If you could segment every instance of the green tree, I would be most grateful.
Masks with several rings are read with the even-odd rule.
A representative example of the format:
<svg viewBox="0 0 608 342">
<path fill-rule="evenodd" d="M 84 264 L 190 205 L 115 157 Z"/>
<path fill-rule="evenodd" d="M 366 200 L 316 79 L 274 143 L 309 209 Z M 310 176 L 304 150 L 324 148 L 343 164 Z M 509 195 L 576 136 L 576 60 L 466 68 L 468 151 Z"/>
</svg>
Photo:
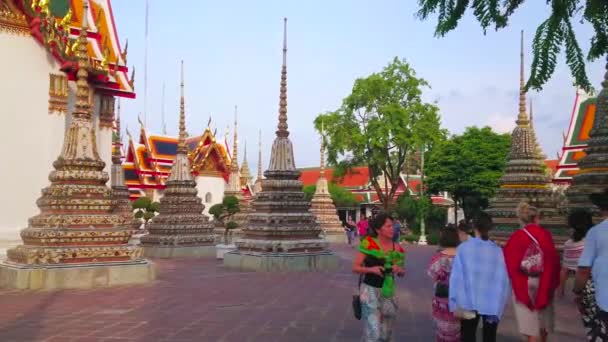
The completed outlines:
<svg viewBox="0 0 608 342">
<path fill-rule="evenodd" d="M 343 187 L 329 181 L 328 185 L 328 189 L 333 202 L 336 207 L 353 207 L 358 206 L 359 202 L 353 193 Z M 306 198 L 309 202 L 311 200 L 316 190 L 316 185 L 309 185 L 303 187 L 303 191 L 306 196 Z"/>
<path fill-rule="evenodd" d="M 433 205 L 431 199 L 425 196 L 421 198 L 413 196 L 406 192 L 405 191 L 397 200 L 395 208 L 395 212 L 398 217 L 407 223 L 408 227 L 416 234 L 420 234 L 420 218 L 424 216 L 420 215 L 424 213 L 425 223 L 428 230 L 427 233 L 438 232 L 441 228 L 445 226 L 447 219 L 447 211 L 445 208 Z"/>
<path fill-rule="evenodd" d="M 592 88 L 585 70 L 585 58 L 575 35 L 572 23 L 578 20 L 590 23 L 594 30 L 594 35 L 591 40 L 591 45 L 586 57 L 588 61 L 593 61 L 608 53 L 608 0 L 546 0 L 545 4 L 551 7 L 551 15 L 540 24 L 536 31 L 533 42 L 533 53 L 532 70 L 526 88 L 541 90 L 543 85 L 547 82 L 555 71 L 558 55 L 564 46 L 566 61 L 575 80 L 576 85 L 591 93 Z M 473 9 L 473 13 L 481 25 L 484 32 L 491 27 L 497 30 L 508 26 L 508 20 L 526 0 L 418 0 L 420 6 L 417 16 L 423 20 L 436 13 L 438 17 L 435 34 L 441 37 L 456 28 L 460 20 L 469 7 Z"/>
<path fill-rule="evenodd" d="M 234 196 L 225 196 L 221 202 L 214 205 L 209 208 L 209 212 L 224 228 L 224 241 L 227 245 L 229 238 L 230 230 L 238 228 L 238 224 L 233 220 L 234 215 L 240 211 L 240 204 L 238 198 Z"/>
<path fill-rule="evenodd" d="M 144 229 L 146 229 L 149 222 L 159 211 L 160 203 L 153 201 L 148 197 L 140 197 L 131 204 L 134 211 L 134 216 L 136 219 L 140 219 L 144 221 Z"/>
<path fill-rule="evenodd" d="M 469 126 L 462 135 L 454 135 L 449 139 L 437 145 L 429 154 L 428 162 L 425 166 L 426 182 L 427 189 L 431 192 L 447 191 L 455 203 L 457 209 L 462 208 L 467 220 L 480 210 L 485 209 L 488 205 L 488 199 L 492 197 L 498 187 L 500 178 L 504 171 L 511 141 L 509 134 L 497 134 L 488 127 L 480 128 Z"/>
<path fill-rule="evenodd" d="M 355 81 L 351 94 L 344 99 L 341 107 L 334 111 L 319 115 L 315 120 L 316 129 L 325 136 L 329 164 L 337 166 L 334 175 L 339 177 L 357 165 L 365 165 L 369 168 L 370 181 L 385 209 L 389 209 L 390 205 L 394 203 L 394 197 L 406 159 L 412 153 L 423 143 L 431 146 L 445 137 L 446 132 L 440 128 L 439 108 L 433 104 L 423 102 L 421 98 L 422 90 L 429 85 L 424 79 L 417 77 L 415 71 L 406 61 L 396 58 L 381 71 Z M 390 186 L 384 188 L 385 183 Z"/>
</svg>

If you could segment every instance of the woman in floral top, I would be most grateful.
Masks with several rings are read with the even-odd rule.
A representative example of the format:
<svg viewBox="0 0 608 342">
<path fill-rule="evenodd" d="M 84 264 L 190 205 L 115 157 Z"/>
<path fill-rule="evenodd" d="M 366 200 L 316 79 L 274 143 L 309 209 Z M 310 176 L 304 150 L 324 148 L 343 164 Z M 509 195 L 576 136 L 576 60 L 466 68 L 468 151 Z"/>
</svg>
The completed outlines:
<svg viewBox="0 0 608 342">
<path fill-rule="evenodd" d="M 435 293 L 432 302 L 432 315 L 436 325 L 436 342 L 456 342 L 460 341 L 460 321 L 450 312 L 448 303 L 449 289 L 449 282 L 453 259 L 456 254 L 456 248 L 459 243 L 459 238 L 457 230 L 453 227 L 447 227 L 440 233 L 440 245 L 443 249 L 433 256 L 428 270 L 428 274 L 435 283 Z"/>
</svg>

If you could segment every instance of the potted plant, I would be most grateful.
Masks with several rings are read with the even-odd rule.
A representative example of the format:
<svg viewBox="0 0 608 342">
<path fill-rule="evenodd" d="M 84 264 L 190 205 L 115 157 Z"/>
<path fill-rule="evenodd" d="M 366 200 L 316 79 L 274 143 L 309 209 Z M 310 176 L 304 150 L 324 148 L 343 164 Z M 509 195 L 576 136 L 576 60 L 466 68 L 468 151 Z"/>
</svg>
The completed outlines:
<svg viewBox="0 0 608 342">
<path fill-rule="evenodd" d="M 140 197 L 132 203 L 132 207 L 134 211 L 134 217 L 137 219 L 143 220 L 144 224 L 144 231 L 147 231 L 147 226 L 150 221 L 159 211 L 160 203 L 152 201 L 149 197 Z"/>
<path fill-rule="evenodd" d="M 221 203 L 216 204 L 209 208 L 209 212 L 213 217 L 216 220 L 224 227 L 223 239 L 223 243 L 216 245 L 217 258 L 222 260 L 225 253 L 236 249 L 236 246 L 232 242 L 232 236 L 231 231 L 238 228 L 238 224 L 233 219 L 234 215 L 240 211 L 239 200 L 234 196 L 226 196 Z"/>
</svg>

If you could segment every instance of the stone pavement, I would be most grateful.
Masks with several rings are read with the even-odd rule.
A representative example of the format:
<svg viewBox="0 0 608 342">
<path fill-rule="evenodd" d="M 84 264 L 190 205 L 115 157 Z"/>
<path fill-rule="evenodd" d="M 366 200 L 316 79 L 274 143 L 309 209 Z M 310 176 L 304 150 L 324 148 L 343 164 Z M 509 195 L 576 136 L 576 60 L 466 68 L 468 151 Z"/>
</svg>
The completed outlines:
<svg viewBox="0 0 608 342">
<path fill-rule="evenodd" d="M 363 325 L 351 316 L 351 296 L 357 279 L 349 270 L 353 249 L 340 244 L 333 247 L 342 260 L 342 267 L 337 273 L 280 274 L 241 272 L 226 269 L 217 260 L 156 260 L 159 275 L 157 281 L 150 285 L 90 290 L 57 291 L 53 292 L 0 290 L 0 342 L 55 341 L 174 341 L 359 341 Z M 431 284 L 426 274 L 426 267 L 436 248 L 409 245 L 408 249 L 406 277 L 398 280 L 400 313 L 395 332 L 395 341 L 433 341 L 433 328 L 430 314 Z M 579 317 L 569 299 L 558 302 L 556 330 L 550 341 L 584 341 L 584 334 Z M 519 341 L 511 308 L 499 327 L 499 341 Z"/>
</svg>

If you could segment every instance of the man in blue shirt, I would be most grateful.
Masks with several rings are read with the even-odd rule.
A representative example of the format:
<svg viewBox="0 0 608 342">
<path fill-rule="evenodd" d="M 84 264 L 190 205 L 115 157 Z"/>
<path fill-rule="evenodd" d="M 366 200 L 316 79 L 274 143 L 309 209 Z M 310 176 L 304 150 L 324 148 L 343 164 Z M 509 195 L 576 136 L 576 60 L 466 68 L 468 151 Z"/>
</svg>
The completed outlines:
<svg viewBox="0 0 608 342">
<path fill-rule="evenodd" d="M 598 311 L 595 317 L 587 317 L 595 323 L 590 328 L 589 335 L 608 338 L 608 232 L 608 188 L 603 191 L 604 192 L 592 194 L 589 199 L 599 208 L 605 220 L 593 227 L 587 234 L 585 238 L 585 246 L 582 254 L 579 260 L 578 268 L 573 292 L 577 295 L 577 302 L 582 313 L 588 311 L 584 309 L 585 304 L 582 295 L 588 280 L 592 277 L 595 290 L 595 300 L 598 307 Z"/>
</svg>

